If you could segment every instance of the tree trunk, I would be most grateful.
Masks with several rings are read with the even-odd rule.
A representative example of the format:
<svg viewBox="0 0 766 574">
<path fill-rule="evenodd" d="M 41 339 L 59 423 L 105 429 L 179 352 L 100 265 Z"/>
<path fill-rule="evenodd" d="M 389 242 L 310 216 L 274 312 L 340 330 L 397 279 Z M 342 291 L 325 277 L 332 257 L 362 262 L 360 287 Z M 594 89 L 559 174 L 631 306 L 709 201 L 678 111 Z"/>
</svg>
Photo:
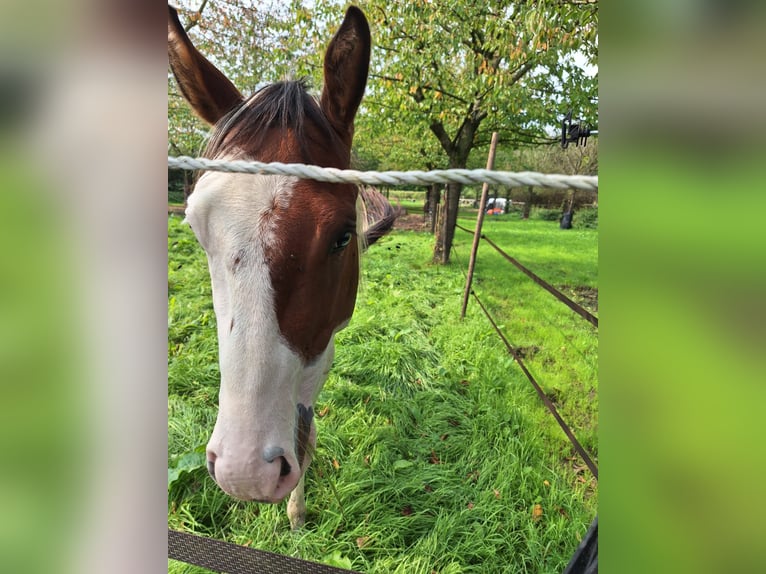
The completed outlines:
<svg viewBox="0 0 766 574">
<path fill-rule="evenodd" d="M 429 228 L 431 233 L 435 234 L 438 217 L 438 212 L 441 196 L 441 184 L 431 184 L 427 193 L 427 211 L 429 219 Z"/>
<path fill-rule="evenodd" d="M 534 196 L 533 187 L 529 185 L 527 195 L 525 203 L 523 208 L 522 217 L 525 220 L 529 218 Z"/>
<path fill-rule="evenodd" d="M 476 132 L 481 122 L 488 114 L 475 109 L 472 105 L 467 118 L 463 121 L 454 140 L 450 138 L 442 124 L 434 121 L 430 126 L 449 158 L 449 169 L 462 169 L 466 167 L 469 155 L 474 143 Z M 457 183 L 448 183 L 444 205 L 444 215 L 441 221 L 437 226 L 437 239 L 434 246 L 433 261 L 438 264 L 445 264 L 449 263 L 452 244 L 458 212 L 459 202 L 463 184 Z"/>
<path fill-rule="evenodd" d="M 448 183 L 444 205 L 443 214 L 439 223 L 437 237 L 434 249 L 433 261 L 438 264 L 447 264 L 449 261 L 458 213 L 460 195 L 462 190 L 463 184 L 457 183 Z"/>
</svg>

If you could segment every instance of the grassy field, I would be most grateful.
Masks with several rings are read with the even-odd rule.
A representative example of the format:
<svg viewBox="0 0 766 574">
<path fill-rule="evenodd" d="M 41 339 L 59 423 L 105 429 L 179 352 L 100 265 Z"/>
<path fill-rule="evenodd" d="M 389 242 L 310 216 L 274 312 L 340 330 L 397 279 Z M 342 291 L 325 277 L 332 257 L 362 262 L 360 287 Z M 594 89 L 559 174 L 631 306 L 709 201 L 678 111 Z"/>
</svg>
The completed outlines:
<svg viewBox="0 0 766 574">
<path fill-rule="evenodd" d="M 458 229 L 452 266 L 430 265 L 432 238 L 426 234 L 396 231 L 373 246 L 363 260 L 363 279 L 352 324 L 338 335 L 335 365 L 316 406 L 318 434 L 317 457 L 307 473 L 308 524 L 297 534 L 290 531 L 284 507 L 238 502 L 224 495 L 206 474 L 202 453 L 214 423 L 218 373 L 215 325 L 205 258 L 188 228 L 175 217 L 169 218 L 169 526 L 296 557 L 372 573 L 561 572 L 596 513 L 599 489 L 473 300 L 465 321 L 458 320 L 471 237 Z M 590 453 L 597 458 L 597 331 L 499 257 L 488 245 L 481 245 L 474 288 L 499 321 L 511 343 L 521 348 L 529 366 Z M 489 219 L 484 232 L 531 269 L 597 311 L 597 232 L 592 230 L 559 230 L 556 222 Z M 169 572 L 206 572 L 170 560 Z M 459 222 L 470 229 L 474 222 L 465 218 Z"/>
</svg>

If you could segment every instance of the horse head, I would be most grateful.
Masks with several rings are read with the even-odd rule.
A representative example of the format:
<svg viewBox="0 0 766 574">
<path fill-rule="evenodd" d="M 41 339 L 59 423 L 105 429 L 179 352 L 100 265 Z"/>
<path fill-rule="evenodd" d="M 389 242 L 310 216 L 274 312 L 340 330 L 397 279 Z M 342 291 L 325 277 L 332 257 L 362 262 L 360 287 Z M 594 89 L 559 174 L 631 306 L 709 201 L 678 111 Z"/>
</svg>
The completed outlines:
<svg viewBox="0 0 766 574">
<path fill-rule="evenodd" d="M 276 503 L 297 487 L 309 463 L 316 438 L 312 407 L 332 364 L 335 334 L 349 322 L 354 308 L 359 272 L 358 190 L 355 185 L 322 183 L 285 176 L 232 174 L 207 171 L 200 177 L 188 201 L 186 217 L 208 258 L 217 325 L 221 379 L 217 420 L 207 448 L 208 470 L 221 489 L 239 499 Z M 214 127 L 205 153 L 206 157 L 310 164 L 348 169 L 355 117 L 365 89 L 370 55 L 370 31 L 366 20 L 359 8 L 349 8 L 324 57 L 324 83 L 319 100 L 309 96 L 302 81 L 282 81 L 262 89 L 247 98 L 192 45 L 173 8 L 169 7 L 168 42 L 170 65 L 183 95 L 198 115 Z"/>
</svg>

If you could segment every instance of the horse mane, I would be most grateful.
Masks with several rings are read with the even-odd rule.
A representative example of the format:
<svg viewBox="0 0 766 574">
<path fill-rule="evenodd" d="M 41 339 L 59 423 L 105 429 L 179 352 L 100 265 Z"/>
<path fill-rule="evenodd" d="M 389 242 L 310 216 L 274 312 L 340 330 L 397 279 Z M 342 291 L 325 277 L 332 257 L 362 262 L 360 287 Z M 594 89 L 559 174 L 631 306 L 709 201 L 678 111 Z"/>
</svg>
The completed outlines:
<svg viewBox="0 0 766 574">
<path fill-rule="evenodd" d="M 214 127 L 203 155 L 210 158 L 237 158 L 250 157 L 265 161 L 274 161 L 273 152 L 267 152 L 268 145 L 267 136 L 271 130 L 293 131 L 294 139 L 299 142 L 300 152 L 307 163 L 315 163 L 316 149 L 327 151 L 329 145 L 338 150 L 346 150 L 345 145 L 320 107 L 316 98 L 308 93 L 306 79 L 278 82 L 262 88 L 229 112 Z M 361 229 L 364 249 L 391 231 L 395 219 L 402 213 L 401 207 L 394 208 L 380 192 L 373 188 L 360 187 Z M 306 129 L 309 121 L 313 129 Z"/>
<path fill-rule="evenodd" d="M 326 149 L 329 140 L 333 147 L 341 149 L 345 147 L 340 138 L 321 109 L 316 98 L 309 94 L 306 79 L 280 81 L 260 89 L 228 113 L 215 125 L 204 153 L 204 157 L 215 158 L 235 154 L 251 156 L 263 161 L 272 161 L 262 157 L 267 144 L 266 137 L 269 131 L 276 128 L 283 131 L 292 130 L 300 146 L 300 152 L 308 160 L 311 156 L 312 143 L 320 149 Z M 315 130 L 307 129 L 307 120 L 311 123 Z M 317 137 L 325 138 L 316 142 Z"/>
<path fill-rule="evenodd" d="M 362 249 L 365 250 L 379 239 L 388 234 L 393 227 L 395 220 L 405 212 L 400 205 L 392 206 L 388 199 L 374 187 L 359 186 L 359 220 L 361 233 L 359 235 L 363 238 Z"/>
</svg>

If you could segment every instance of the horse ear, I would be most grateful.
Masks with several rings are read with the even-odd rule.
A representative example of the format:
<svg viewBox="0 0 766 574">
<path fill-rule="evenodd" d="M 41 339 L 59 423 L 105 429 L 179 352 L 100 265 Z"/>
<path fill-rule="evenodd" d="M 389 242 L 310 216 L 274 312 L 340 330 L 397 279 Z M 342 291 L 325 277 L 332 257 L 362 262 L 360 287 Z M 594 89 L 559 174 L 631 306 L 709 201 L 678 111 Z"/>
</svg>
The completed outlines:
<svg viewBox="0 0 766 574">
<path fill-rule="evenodd" d="M 243 100 L 242 95 L 228 79 L 194 47 L 180 23 L 177 11 L 168 4 L 168 51 L 170 66 L 182 93 L 193 109 L 202 119 L 211 124 L 215 123 Z"/>
<path fill-rule="evenodd" d="M 371 48 L 370 30 L 365 16 L 359 8 L 351 6 L 347 11 L 343 22 L 328 46 L 324 62 L 324 84 L 320 101 L 322 109 L 340 136 L 350 147 L 354 130 L 354 118 L 362 99 L 367 80 Z"/>
</svg>

